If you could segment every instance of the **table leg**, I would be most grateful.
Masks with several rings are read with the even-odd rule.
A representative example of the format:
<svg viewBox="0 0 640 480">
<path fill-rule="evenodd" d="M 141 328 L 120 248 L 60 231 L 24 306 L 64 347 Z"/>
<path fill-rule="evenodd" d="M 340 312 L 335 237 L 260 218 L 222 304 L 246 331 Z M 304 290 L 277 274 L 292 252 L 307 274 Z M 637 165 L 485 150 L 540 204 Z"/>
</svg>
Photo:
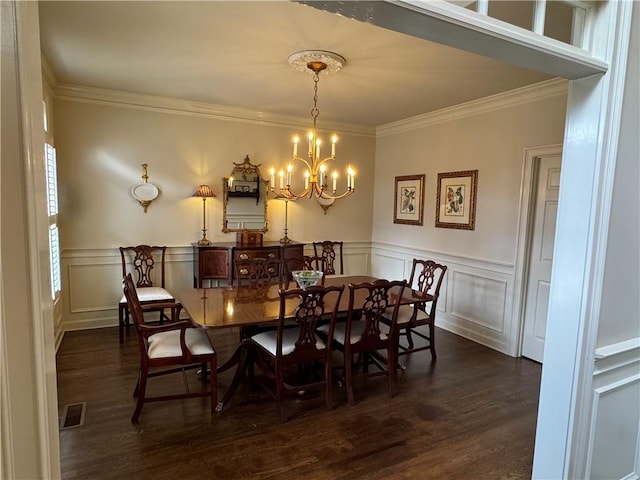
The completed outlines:
<svg viewBox="0 0 640 480">
<path fill-rule="evenodd" d="M 249 354 L 249 348 L 247 344 L 243 342 L 237 348 L 233 355 L 222 365 L 217 370 L 217 372 L 222 372 L 231 368 L 232 366 L 237 365 L 237 367 L 232 380 L 222 399 L 218 403 L 215 409 L 216 413 L 222 412 L 225 404 L 229 402 L 243 379 L 245 371 L 247 367 L 247 361 Z"/>
</svg>

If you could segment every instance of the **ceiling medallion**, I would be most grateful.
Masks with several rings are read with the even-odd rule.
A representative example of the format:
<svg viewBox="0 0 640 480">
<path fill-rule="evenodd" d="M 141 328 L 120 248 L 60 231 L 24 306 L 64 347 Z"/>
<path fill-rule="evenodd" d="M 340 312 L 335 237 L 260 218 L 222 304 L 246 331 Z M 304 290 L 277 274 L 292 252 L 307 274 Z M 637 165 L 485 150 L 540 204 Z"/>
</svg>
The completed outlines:
<svg viewBox="0 0 640 480">
<path fill-rule="evenodd" d="M 331 74 L 340 71 L 346 63 L 345 58 L 340 55 L 333 52 L 321 50 L 303 50 L 292 54 L 288 57 L 288 61 L 297 71 L 314 72 L 320 72 L 326 74 Z"/>
</svg>

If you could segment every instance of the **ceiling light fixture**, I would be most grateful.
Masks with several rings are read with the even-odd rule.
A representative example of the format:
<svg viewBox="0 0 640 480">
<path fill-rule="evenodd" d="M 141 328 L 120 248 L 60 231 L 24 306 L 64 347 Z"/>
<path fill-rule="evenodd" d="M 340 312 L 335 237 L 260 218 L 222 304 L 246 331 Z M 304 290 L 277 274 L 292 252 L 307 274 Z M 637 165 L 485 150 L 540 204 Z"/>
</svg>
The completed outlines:
<svg viewBox="0 0 640 480">
<path fill-rule="evenodd" d="M 276 168 L 270 168 L 270 190 L 276 197 L 294 199 L 315 196 L 318 201 L 326 212 L 336 199 L 344 198 L 354 192 L 355 173 L 350 164 L 347 169 L 347 190 L 340 194 L 337 193 L 337 185 L 338 173 L 335 169 L 331 174 L 331 189 L 327 185 L 329 174 L 326 163 L 336 158 L 336 144 L 338 137 L 334 134 L 331 140 L 331 155 L 324 158 L 321 157 L 321 141 L 317 132 L 317 119 L 319 115 L 318 102 L 318 86 L 320 73 L 329 74 L 339 72 L 346 62 L 343 57 L 335 53 L 321 50 L 305 50 L 290 55 L 288 60 L 291 65 L 298 70 L 313 73 L 314 88 L 313 107 L 311 111 L 313 122 L 313 128 L 308 134 L 308 160 L 298 156 L 298 150 L 299 136 L 294 137 L 292 161 L 286 166 L 286 172 L 282 169 L 278 172 L 279 181 L 276 187 Z M 304 190 L 297 193 L 293 191 L 291 184 L 292 180 L 293 164 L 296 160 L 304 163 Z"/>
</svg>

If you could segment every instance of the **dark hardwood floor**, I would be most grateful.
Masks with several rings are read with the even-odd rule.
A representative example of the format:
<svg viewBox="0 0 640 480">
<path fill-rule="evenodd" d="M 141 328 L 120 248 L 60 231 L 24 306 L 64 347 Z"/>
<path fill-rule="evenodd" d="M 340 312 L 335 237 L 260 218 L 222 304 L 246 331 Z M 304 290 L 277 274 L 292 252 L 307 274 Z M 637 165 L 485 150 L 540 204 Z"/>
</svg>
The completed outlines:
<svg viewBox="0 0 640 480">
<path fill-rule="evenodd" d="M 335 388 L 336 409 L 327 412 L 321 393 L 287 402 L 290 420 L 281 424 L 276 402 L 259 391 L 242 386 L 220 416 L 210 415 L 208 399 L 193 399 L 145 404 L 138 426 L 129 423 L 134 407 L 132 392 L 137 377 L 138 353 L 133 329 L 120 346 L 117 327 L 66 333 L 57 355 L 59 411 L 67 404 L 87 401 L 84 425 L 59 431 L 63 479 L 324 479 L 519 479 L 531 476 L 541 365 L 524 359 L 514 359 L 439 329 L 437 333 L 438 362 L 432 367 L 427 351 L 403 357 L 408 369 L 400 375 L 396 396 L 388 398 L 384 377 L 373 378 L 356 385 L 356 405 L 347 407 L 342 389 Z M 222 363 L 237 344 L 237 331 L 209 332 Z M 180 374 L 151 379 L 150 387 L 184 389 Z M 220 397 L 231 379 L 230 371 L 219 376 Z M 193 389 L 201 385 L 194 371 L 187 372 Z"/>
</svg>

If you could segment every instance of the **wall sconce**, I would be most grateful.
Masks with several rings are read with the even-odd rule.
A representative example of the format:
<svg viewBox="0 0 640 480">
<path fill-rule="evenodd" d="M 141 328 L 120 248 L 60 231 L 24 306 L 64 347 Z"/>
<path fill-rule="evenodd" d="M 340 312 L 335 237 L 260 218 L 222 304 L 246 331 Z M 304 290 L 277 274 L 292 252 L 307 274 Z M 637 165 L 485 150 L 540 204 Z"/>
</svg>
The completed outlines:
<svg viewBox="0 0 640 480">
<path fill-rule="evenodd" d="M 203 236 L 198 242 L 199 245 L 208 245 L 211 243 L 206 237 L 206 198 L 215 198 L 216 196 L 212 190 L 208 185 L 200 185 L 193 194 L 192 197 L 198 197 L 202 198 L 203 202 L 203 226 L 202 230 Z"/>
<path fill-rule="evenodd" d="M 135 185 L 131 188 L 131 193 L 134 198 L 143 208 L 145 213 L 147 213 L 147 209 L 151 202 L 157 198 L 159 191 L 157 187 L 153 184 L 148 182 L 148 177 L 147 170 L 148 164 L 144 163 L 142 166 L 143 171 L 142 178 L 143 182 Z"/>
</svg>

